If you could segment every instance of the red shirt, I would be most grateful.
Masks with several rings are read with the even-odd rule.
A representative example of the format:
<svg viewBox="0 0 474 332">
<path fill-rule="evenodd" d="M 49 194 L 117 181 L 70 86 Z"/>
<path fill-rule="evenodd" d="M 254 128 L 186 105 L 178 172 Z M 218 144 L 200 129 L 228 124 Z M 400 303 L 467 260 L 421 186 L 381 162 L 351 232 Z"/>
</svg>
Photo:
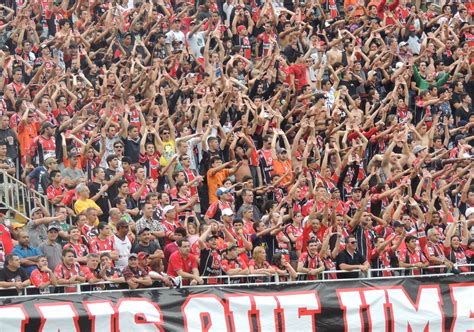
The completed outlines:
<svg viewBox="0 0 474 332">
<path fill-rule="evenodd" d="M 224 259 L 221 261 L 222 271 L 226 273 L 230 270 L 238 268 L 245 269 L 249 268 L 248 267 L 244 260 L 243 261 L 240 257 L 236 257 L 238 258 L 232 260 Z"/>
<path fill-rule="evenodd" d="M 402 262 L 409 264 L 415 264 L 421 262 L 423 263 L 427 261 L 427 260 L 423 253 L 418 249 L 416 249 L 412 252 L 407 249 L 403 249 L 405 250 L 400 251 L 399 257 L 399 261 Z M 421 275 L 421 274 L 420 270 L 416 269 L 412 271 L 413 275 Z"/>
<path fill-rule="evenodd" d="M 98 254 L 104 252 L 109 252 L 115 250 L 115 244 L 112 236 L 102 241 L 99 237 L 95 237 L 90 243 L 89 245 L 91 253 L 96 253 Z"/>
<path fill-rule="evenodd" d="M 465 246 L 461 246 L 456 250 L 455 250 L 451 247 L 444 247 L 444 252 L 447 258 L 452 262 L 459 265 L 464 265 L 468 263 L 465 251 L 466 247 Z M 463 272 L 469 272 L 469 267 L 465 266 L 462 266 L 458 268 Z"/>
<path fill-rule="evenodd" d="M 95 278 L 97 279 L 101 279 L 97 272 L 98 271 L 92 271 L 91 268 L 85 265 L 84 265 L 80 267 L 80 269 L 81 273 L 85 276 L 87 281 L 91 281 L 90 280 Z"/>
<path fill-rule="evenodd" d="M 294 64 L 290 66 L 289 65 L 288 72 L 289 76 L 294 75 L 295 85 L 297 90 L 300 91 L 303 86 L 308 84 L 306 72 L 306 68 L 305 64 Z"/>
<path fill-rule="evenodd" d="M 132 195 L 137 192 L 138 192 L 142 184 L 137 182 L 133 182 L 129 184 L 130 195 Z M 144 202 L 147 194 L 153 191 L 151 189 L 147 184 L 140 197 L 140 200 Z"/>
<path fill-rule="evenodd" d="M 8 228 L 1 224 L 0 225 L 0 265 L 3 269 L 4 262 L 5 260 L 5 256 L 10 254 L 11 253 L 13 249 L 13 245 L 10 233 L 8 229 Z"/>
<path fill-rule="evenodd" d="M 303 252 L 305 253 L 302 253 L 299 259 L 299 262 L 303 263 L 303 266 L 308 269 L 316 269 L 322 264 L 323 264 L 321 259 L 319 255 L 317 254 L 313 256 L 309 255 L 309 253 L 307 252 Z M 316 276 L 311 276 L 307 275 L 307 280 L 316 280 L 319 278 Z"/>
<path fill-rule="evenodd" d="M 89 249 L 85 245 L 81 243 L 77 244 L 77 245 L 70 242 L 66 244 L 65 244 L 63 249 L 69 249 L 69 248 L 74 250 L 76 255 L 76 258 L 80 258 L 85 257 L 89 254 Z"/>
<path fill-rule="evenodd" d="M 167 271 L 167 274 L 172 277 L 178 277 L 177 271 L 180 270 L 187 273 L 192 273 L 193 269 L 198 269 L 198 263 L 197 258 L 193 254 L 189 254 L 187 258 L 183 257 L 179 251 L 177 251 L 170 255 Z M 189 282 L 187 280 L 183 280 L 183 284 L 188 284 Z"/>
<path fill-rule="evenodd" d="M 150 177 L 156 180 L 159 176 L 159 166 L 160 168 L 159 160 L 160 156 L 157 152 L 155 154 L 151 156 L 147 154 L 140 154 L 139 158 L 139 162 L 145 169 L 145 173 L 148 179 L 149 176 Z"/>
<path fill-rule="evenodd" d="M 42 283 L 49 282 L 50 280 L 50 278 L 49 273 L 38 270 L 40 269 L 36 269 L 32 271 L 30 278 L 31 284 L 36 287 L 39 288 L 39 287 Z"/>
<path fill-rule="evenodd" d="M 264 57 L 268 55 L 270 50 L 271 45 L 270 38 L 272 37 L 275 39 L 277 39 L 276 35 L 273 33 L 272 32 L 273 36 L 264 32 L 263 32 L 257 36 L 257 41 L 258 43 L 262 43 L 262 52 L 261 56 Z"/>
<path fill-rule="evenodd" d="M 223 202 L 219 200 L 218 201 L 211 204 L 205 214 L 208 218 L 215 219 L 219 220 L 220 219 L 222 210 L 223 210 L 227 208 L 233 209 L 232 208 L 230 204 L 231 203 Z"/>
<path fill-rule="evenodd" d="M 165 237 L 166 244 L 172 243 L 174 240 L 170 239 L 173 234 L 176 228 L 182 226 L 178 223 L 171 223 L 166 220 L 163 220 L 162 223 L 163 227 L 166 229 L 165 233 L 166 239 Z"/>
<path fill-rule="evenodd" d="M 186 178 L 186 181 L 189 185 L 189 182 L 193 181 L 196 177 L 192 170 L 190 169 L 184 169 L 185 174 Z M 193 196 L 198 194 L 198 189 L 196 185 L 194 185 L 189 187 L 190 191 L 190 195 Z"/>
<path fill-rule="evenodd" d="M 54 137 L 51 137 L 48 139 L 41 135 L 36 137 L 35 137 L 32 144 L 30 148 L 30 155 L 31 157 L 35 157 L 38 151 L 38 147 L 41 147 L 41 151 L 40 153 L 42 154 L 41 158 L 45 159 L 50 156 L 55 157 L 56 155 L 56 143 Z M 39 159 L 38 162 L 39 164 Z"/>
<path fill-rule="evenodd" d="M 52 185 L 49 185 L 47 189 L 47 196 L 49 200 L 51 200 L 58 196 L 63 195 L 66 189 L 65 188 L 63 185 L 61 185 L 57 188 Z"/>
<path fill-rule="evenodd" d="M 73 276 L 83 276 L 82 271 L 81 273 L 80 265 L 77 263 L 73 263 L 73 264 L 69 270 L 62 262 L 61 264 L 57 265 L 54 271 L 56 278 L 61 279 L 69 279 Z M 76 286 L 66 287 L 65 285 L 64 289 L 65 293 L 69 293 L 77 291 L 76 290 Z"/>
</svg>

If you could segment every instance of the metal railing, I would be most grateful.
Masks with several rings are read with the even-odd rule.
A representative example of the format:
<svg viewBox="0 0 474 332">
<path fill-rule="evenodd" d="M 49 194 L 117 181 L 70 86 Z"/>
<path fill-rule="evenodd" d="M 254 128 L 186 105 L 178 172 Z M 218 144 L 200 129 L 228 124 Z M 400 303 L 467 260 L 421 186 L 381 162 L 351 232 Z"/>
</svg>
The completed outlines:
<svg viewBox="0 0 474 332">
<path fill-rule="evenodd" d="M 244 286 L 259 285 L 273 285 L 303 283 L 321 283 L 337 281 L 366 280 L 400 278 L 400 275 L 384 276 L 378 276 L 374 277 L 374 272 L 394 272 L 399 271 L 412 273 L 416 270 L 420 271 L 446 268 L 445 264 L 437 266 L 429 266 L 425 268 L 395 268 L 369 269 L 365 273 L 360 270 L 345 271 L 341 270 L 328 271 L 324 271 L 317 275 L 318 280 L 300 280 L 308 275 L 305 273 L 297 273 L 297 280 L 281 280 L 284 279 L 290 279 L 290 275 L 282 276 L 275 274 L 270 275 L 264 274 L 224 275 L 216 276 L 203 276 L 201 278 L 208 282 L 203 285 L 182 285 L 178 288 L 215 287 Z M 37 287 L 31 286 L 18 290 L 18 295 L 4 296 L 1 295 L 1 290 L 15 290 L 15 287 L 4 288 L 0 288 L 0 294 L 0 298 L 12 297 L 25 297 L 38 296 L 38 292 L 41 294 L 55 295 L 112 292 L 119 291 L 130 291 L 126 288 L 117 289 L 119 286 L 126 287 L 127 283 L 115 283 L 107 281 L 101 281 L 94 283 L 80 283 L 80 284 L 49 286 L 47 292 L 39 292 Z M 449 272 L 435 273 L 415 275 L 413 274 L 403 275 L 404 278 L 444 276 L 454 274 Z M 356 273 L 363 273 L 362 277 L 347 279 L 335 279 L 331 277 L 335 274 Z M 474 264 L 463 264 L 456 267 L 470 267 L 473 272 L 462 272 L 462 275 L 474 275 Z M 146 289 L 165 290 L 171 287 L 147 287 Z M 215 283 L 214 280 L 220 280 L 221 282 Z M 210 284 L 208 280 L 213 280 Z M 67 287 L 68 291 L 64 292 Z M 100 289 L 102 287 L 107 289 Z"/>
<path fill-rule="evenodd" d="M 27 221 L 31 221 L 30 212 L 36 205 L 35 201 L 37 201 L 48 210 L 51 215 L 52 213 L 52 206 L 46 196 L 33 189 L 30 188 L 24 183 L 9 174 L 3 170 L 0 170 L 0 172 L 3 177 L 3 182 L 0 186 L 0 201 L 8 211 L 6 214 L 7 218 L 14 219 L 16 214 Z"/>
</svg>

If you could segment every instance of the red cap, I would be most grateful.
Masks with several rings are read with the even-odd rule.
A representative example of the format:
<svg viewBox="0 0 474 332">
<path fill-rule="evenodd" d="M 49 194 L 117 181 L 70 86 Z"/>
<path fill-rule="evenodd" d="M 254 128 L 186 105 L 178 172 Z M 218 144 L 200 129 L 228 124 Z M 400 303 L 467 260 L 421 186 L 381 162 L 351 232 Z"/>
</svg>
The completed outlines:
<svg viewBox="0 0 474 332">
<path fill-rule="evenodd" d="M 413 25 L 411 25 L 407 28 L 409 28 L 409 31 L 416 31 L 415 26 Z"/>
<path fill-rule="evenodd" d="M 142 260 L 149 256 L 149 254 L 145 252 L 142 252 L 138 253 L 138 259 L 141 260 Z"/>
<path fill-rule="evenodd" d="M 241 32 L 243 30 L 247 28 L 243 25 L 239 25 L 237 28 L 237 32 Z"/>
</svg>

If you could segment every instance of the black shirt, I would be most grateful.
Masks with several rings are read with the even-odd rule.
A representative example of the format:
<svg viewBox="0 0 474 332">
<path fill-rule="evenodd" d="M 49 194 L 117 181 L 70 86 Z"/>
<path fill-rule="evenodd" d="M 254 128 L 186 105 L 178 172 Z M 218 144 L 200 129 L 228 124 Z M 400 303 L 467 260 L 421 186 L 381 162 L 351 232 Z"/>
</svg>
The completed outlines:
<svg viewBox="0 0 474 332">
<path fill-rule="evenodd" d="M 140 142 L 141 138 L 139 137 L 138 137 L 134 140 L 127 137 L 128 138 L 122 138 L 122 140 L 124 144 L 124 155 L 130 158 L 132 164 L 138 164 L 139 162 L 139 156 Z"/>
<path fill-rule="evenodd" d="M 103 213 L 100 217 L 99 215 L 99 220 L 104 222 L 108 222 L 109 202 L 108 193 L 107 191 L 103 193 L 102 193 L 101 197 L 99 197 L 96 201 L 97 205 L 100 207 L 103 212 Z M 94 182 L 90 182 L 88 185 L 90 192 L 90 197 L 92 197 L 96 195 L 100 190 L 102 186 L 100 183 Z"/>
<path fill-rule="evenodd" d="M 217 276 L 222 274 L 221 267 L 221 262 L 222 258 L 218 250 L 214 250 L 207 248 L 205 248 L 200 250 L 200 261 L 199 272 L 201 276 Z"/>
<path fill-rule="evenodd" d="M 143 245 L 138 242 L 134 245 L 131 251 L 133 253 L 137 253 L 144 252 L 150 254 L 148 255 L 152 255 L 157 251 L 155 250 L 161 249 L 159 243 L 156 241 L 151 241 L 148 246 L 145 246 Z"/>
<path fill-rule="evenodd" d="M 341 264 L 356 265 L 362 265 L 366 260 L 364 256 L 363 256 L 358 252 L 356 251 L 352 256 L 347 250 L 343 250 L 345 251 L 340 252 L 337 257 L 336 260 L 336 266 L 337 270 L 341 270 L 340 266 Z M 343 279 L 358 278 L 359 274 L 359 272 L 348 272 L 344 273 L 338 273 L 337 278 L 339 279 Z"/>
<path fill-rule="evenodd" d="M 109 188 L 107 191 L 108 197 L 111 197 L 112 199 L 112 200 L 118 196 L 118 192 L 117 181 L 115 181 Z M 116 175 L 117 171 L 109 169 L 105 169 L 105 177 L 106 181 L 108 181 Z"/>
<path fill-rule="evenodd" d="M 266 261 L 271 262 L 273 255 L 275 252 L 275 248 L 277 248 L 277 242 L 276 237 L 270 234 L 266 234 L 260 237 L 257 237 L 256 233 L 251 235 L 251 240 L 253 248 L 258 247 L 263 247 L 266 251 Z"/>
<path fill-rule="evenodd" d="M 26 273 L 23 268 L 20 267 L 20 268 L 15 271 L 12 271 L 6 267 L 0 270 L 0 281 L 5 282 L 16 282 L 20 281 L 22 282 L 28 279 L 28 277 Z M 6 289 L 4 290 L 0 290 L 0 296 L 17 296 L 19 292 L 15 289 Z"/>
</svg>

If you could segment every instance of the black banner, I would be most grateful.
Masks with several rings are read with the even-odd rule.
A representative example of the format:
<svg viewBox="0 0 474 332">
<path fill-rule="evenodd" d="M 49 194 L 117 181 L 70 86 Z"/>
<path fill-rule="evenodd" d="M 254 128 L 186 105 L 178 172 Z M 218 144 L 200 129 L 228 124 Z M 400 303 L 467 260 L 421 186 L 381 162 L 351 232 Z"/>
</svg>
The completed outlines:
<svg viewBox="0 0 474 332">
<path fill-rule="evenodd" d="M 0 299 L 0 330 L 9 332 L 24 331 L 98 331 L 102 332 L 117 331 L 208 331 L 212 332 L 231 331 L 286 331 L 404 331 L 457 332 L 474 331 L 474 275 L 460 275 L 439 278 L 435 277 L 366 280 L 354 281 L 337 281 L 274 285 L 270 286 L 251 286 L 213 287 L 160 290 L 116 291 L 67 295 L 7 298 Z"/>
</svg>

